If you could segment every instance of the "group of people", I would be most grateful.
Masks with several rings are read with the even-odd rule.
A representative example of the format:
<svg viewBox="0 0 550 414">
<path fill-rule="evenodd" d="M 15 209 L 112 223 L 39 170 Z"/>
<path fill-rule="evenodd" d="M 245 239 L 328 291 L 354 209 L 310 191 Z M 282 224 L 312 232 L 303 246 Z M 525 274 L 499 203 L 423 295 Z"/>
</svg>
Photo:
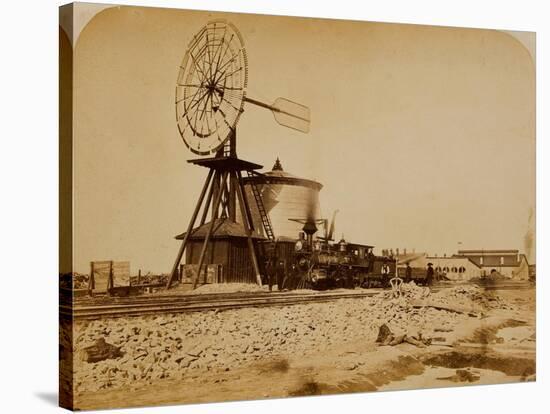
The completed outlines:
<svg viewBox="0 0 550 414">
<path fill-rule="evenodd" d="M 432 262 L 427 264 L 426 273 L 425 284 L 429 286 L 433 284 L 434 278 L 434 271 Z M 413 280 L 412 273 L 412 269 L 409 263 L 406 264 L 406 265 L 404 282 L 407 283 Z"/>
<path fill-rule="evenodd" d="M 425 284 L 429 286 L 433 284 L 434 278 L 434 271 L 432 262 L 427 264 L 426 273 Z M 413 281 L 412 269 L 409 263 L 406 263 L 405 276 L 403 279 L 403 282 L 406 283 Z M 384 263 L 381 269 L 381 274 L 389 276 L 390 274 L 390 268 L 388 264 Z"/>
</svg>

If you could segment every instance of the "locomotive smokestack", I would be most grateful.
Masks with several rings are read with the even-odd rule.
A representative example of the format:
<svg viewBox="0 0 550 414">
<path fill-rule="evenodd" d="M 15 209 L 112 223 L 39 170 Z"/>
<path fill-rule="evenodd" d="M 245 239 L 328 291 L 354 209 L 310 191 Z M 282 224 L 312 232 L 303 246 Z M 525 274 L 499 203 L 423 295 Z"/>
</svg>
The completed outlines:
<svg viewBox="0 0 550 414">
<path fill-rule="evenodd" d="M 311 220 L 309 220 L 304 224 L 303 229 L 304 232 L 307 236 L 307 244 L 310 249 L 313 247 L 313 240 L 312 242 L 313 235 L 318 231 L 315 221 Z"/>
</svg>

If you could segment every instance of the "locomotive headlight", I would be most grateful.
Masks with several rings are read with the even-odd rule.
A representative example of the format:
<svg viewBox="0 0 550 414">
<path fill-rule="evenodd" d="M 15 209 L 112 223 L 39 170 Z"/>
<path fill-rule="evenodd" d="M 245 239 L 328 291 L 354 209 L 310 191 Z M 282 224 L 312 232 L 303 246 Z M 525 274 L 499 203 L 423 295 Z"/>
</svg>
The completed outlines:
<svg viewBox="0 0 550 414">
<path fill-rule="evenodd" d="M 303 248 L 303 244 L 302 241 L 298 240 L 295 245 L 295 251 L 299 251 Z"/>
</svg>

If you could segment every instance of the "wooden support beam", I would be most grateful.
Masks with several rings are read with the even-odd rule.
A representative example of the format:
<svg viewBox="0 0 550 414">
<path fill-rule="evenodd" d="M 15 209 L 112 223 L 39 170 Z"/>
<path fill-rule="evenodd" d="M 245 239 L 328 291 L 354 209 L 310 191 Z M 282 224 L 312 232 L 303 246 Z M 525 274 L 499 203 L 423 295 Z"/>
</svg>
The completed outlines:
<svg viewBox="0 0 550 414">
<path fill-rule="evenodd" d="M 193 289 L 195 289 L 199 278 L 201 269 L 205 256 L 208 244 L 209 243 L 213 228 L 214 228 L 215 220 L 213 219 L 209 224 L 208 228 L 207 233 L 204 240 L 200 255 L 199 260 L 197 272 L 194 276 Z M 214 212 L 218 210 L 222 195 L 223 191 L 218 191 L 214 203 L 213 208 Z M 222 185 L 227 180 L 228 173 L 223 171 L 221 181 Z"/>
<path fill-rule="evenodd" d="M 212 199 L 214 191 L 214 185 L 211 185 L 208 194 L 206 201 L 204 204 L 204 208 L 202 216 L 199 225 L 199 227 L 203 225 L 206 221 L 207 216 L 210 209 Z M 214 174 L 213 182 L 218 179 L 217 178 L 219 173 L 216 170 Z"/>
<path fill-rule="evenodd" d="M 213 184 L 213 197 L 215 201 L 217 199 L 219 194 L 221 195 L 221 191 L 220 182 L 221 175 L 219 173 L 214 177 Z M 211 220 L 213 221 L 218 218 L 218 207 L 214 208 L 214 205 L 212 205 L 211 214 Z"/>
<path fill-rule="evenodd" d="M 246 197 L 242 175 L 240 171 L 236 171 L 237 181 L 237 189 L 241 190 L 242 201 L 239 197 L 239 202 L 243 202 L 246 213 L 247 219 L 248 217 L 249 227 L 253 233 L 255 229 L 251 211 L 250 206 Z M 242 212 L 242 207 L 241 210 Z"/>
<path fill-rule="evenodd" d="M 206 179 L 194 211 L 188 226 L 187 231 L 185 235 L 179 250 L 166 286 L 169 289 L 176 275 L 179 264 L 181 260 L 188 241 L 194 226 L 197 216 L 199 212 L 206 192 L 210 184 L 214 170 L 210 170 Z"/>
<path fill-rule="evenodd" d="M 228 207 L 229 213 L 229 217 L 231 221 L 236 222 L 236 195 L 235 180 L 231 179 L 229 181 L 229 203 Z"/>
<path fill-rule="evenodd" d="M 233 178 L 236 182 L 235 185 L 237 194 L 242 217 L 243 223 L 247 236 L 247 242 L 253 267 L 256 277 L 257 285 L 262 286 L 261 276 L 251 235 L 253 227 L 251 225 L 251 215 L 242 184 L 242 180 L 240 180 L 240 172 L 236 172 L 238 173 L 233 173 Z"/>
<path fill-rule="evenodd" d="M 229 182 L 229 203 L 228 208 L 229 218 L 234 222 L 236 222 L 236 189 L 234 185 L 234 180 L 230 179 Z M 230 156 L 237 158 L 236 147 L 236 143 L 237 139 L 236 134 L 236 129 L 233 129 L 229 140 L 230 148 Z"/>
<path fill-rule="evenodd" d="M 221 216 L 222 218 L 226 218 L 230 216 L 229 209 L 229 205 L 231 196 L 230 193 L 230 189 L 226 181 L 222 185 L 222 190 L 223 196 L 221 204 Z"/>
</svg>

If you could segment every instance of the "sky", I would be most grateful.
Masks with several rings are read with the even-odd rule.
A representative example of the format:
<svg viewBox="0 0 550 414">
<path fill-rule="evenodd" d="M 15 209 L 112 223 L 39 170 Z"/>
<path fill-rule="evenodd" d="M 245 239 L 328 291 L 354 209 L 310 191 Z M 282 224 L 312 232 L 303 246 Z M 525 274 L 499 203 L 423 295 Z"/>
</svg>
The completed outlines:
<svg viewBox="0 0 550 414">
<path fill-rule="evenodd" d="M 211 19 L 223 17 L 233 22 L 243 35 L 249 63 L 248 96 L 269 103 L 282 96 L 310 107 L 312 120 L 310 134 L 302 134 L 278 125 L 269 111 L 247 104 L 237 127 L 239 157 L 270 167 L 278 156 L 287 172 L 322 182 L 321 211 L 327 218 L 338 208 L 336 234 L 354 242 L 376 245 L 377 252 L 384 248 L 414 249 L 432 254 L 453 254 L 459 248 L 519 249 L 535 262 L 535 72 L 533 58 L 526 47 L 508 33 L 488 30 L 236 14 L 133 7 L 116 7 L 102 10 L 84 24 L 74 45 L 73 242 L 75 271 L 87 272 L 91 260 L 130 260 L 132 271 L 169 272 L 180 244 L 172 237 L 184 231 L 208 170 L 186 163 L 194 157 L 181 141 L 175 121 L 174 90 L 179 66 L 191 37 Z M 521 37 L 534 44 L 528 32 Z"/>
</svg>

